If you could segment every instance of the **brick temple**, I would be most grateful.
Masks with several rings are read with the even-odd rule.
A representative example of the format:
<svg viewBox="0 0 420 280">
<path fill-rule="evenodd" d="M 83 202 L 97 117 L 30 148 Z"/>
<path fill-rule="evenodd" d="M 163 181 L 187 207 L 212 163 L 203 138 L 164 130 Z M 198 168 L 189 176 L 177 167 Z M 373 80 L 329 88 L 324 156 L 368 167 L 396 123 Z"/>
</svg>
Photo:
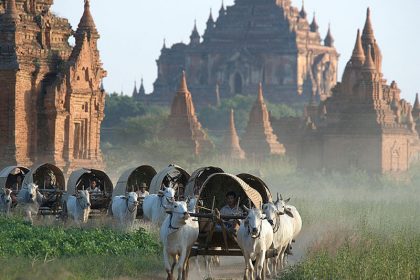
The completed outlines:
<svg viewBox="0 0 420 280">
<path fill-rule="evenodd" d="M 149 95 L 135 90 L 135 98 L 151 104 L 170 104 L 178 85 L 181 70 L 188 72 L 190 90 L 198 107 L 217 103 L 222 98 L 228 98 L 238 94 L 253 95 L 258 89 L 259 82 L 263 83 L 267 101 L 291 103 L 306 102 L 313 94 L 317 100 L 324 100 L 331 95 L 331 91 L 337 80 L 337 65 L 339 56 L 334 46 L 334 39 L 329 29 L 324 41 L 321 37 L 315 15 L 310 24 L 304 6 L 300 10 L 292 6 L 290 0 L 246 0 L 241 0 L 226 8 L 222 5 L 216 20 L 210 14 L 204 34 L 200 35 L 195 25 L 188 43 L 177 43 L 169 48 L 164 44 L 157 62 L 158 76 L 154 84 L 153 93 Z"/>
<path fill-rule="evenodd" d="M 419 157 L 419 138 L 415 122 L 419 118 L 420 106 L 417 97 L 414 108 L 400 96 L 400 91 L 395 80 L 388 84 L 382 73 L 382 55 L 378 44 L 375 38 L 371 22 L 370 10 L 368 10 L 366 21 L 362 34 L 358 30 L 353 53 L 345 68 L 342 80 L 333 90 L 333 95 L 319 105 L 311 104 L 306 108 L 305 119 L 301 134 L 295 135 L 300 138 L 297 151 L 298 160 L 301 166 L 318 170 L 323 168 L 345 170 L 353 167 L 376 173 L 395 172 L 406 171 L 412 162 L 417 161 Z"/>
<path fill-rule="evenodd" d="M 89 0 L 85 0 L 84 11 L 77 29 L 73 31 L 67 19 L 56 16 L 50 10 L 53 0 L 5 0 L 0 2 L 0 97 L 0 162 L 2 166 L 17 164 L 28 166 L 41 162 L 51 162 L 67 172 L 82 166 L 99 167 L 103 165 L 100 147 L 100 129 L 104 114 L 105 93 L 101 87 L 101 81 L 107 75 L 101 64 L 97 43 L 100 37 L 91 14 Z M 75 47 L 69 45 L 69 39 L 73 35 L 75 39 Z"/>
</svg>

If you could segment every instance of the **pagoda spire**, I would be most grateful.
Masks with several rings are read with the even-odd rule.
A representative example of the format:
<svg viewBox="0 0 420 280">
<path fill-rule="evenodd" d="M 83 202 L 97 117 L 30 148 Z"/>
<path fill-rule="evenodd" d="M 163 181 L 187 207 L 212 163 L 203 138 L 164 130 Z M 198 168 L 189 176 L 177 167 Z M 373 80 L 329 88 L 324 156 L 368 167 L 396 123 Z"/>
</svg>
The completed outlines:
<svg viewBox="0 0 420 280">
<path fill-rule="evenodd" d="M 412 110 L 412 115 L 416 121 L 419 120 L 420 116 L 420 109 L 419 94 L 417 93 L 416 92 L 416 96 L 414 104 Z"/>
<path fill-rule="evenodd" d="M 219 17 L 222 16 L 224 16 L 226 14 L 226 10 L 224 4 L 224 0 L 222 0 L 221 9 L 220 7 L 219 13 Z"/>
<path fill-rule="evenodd" d="M 302 7 L 300 12 L 299 13 L 300 17 L 304 19 L 306 19 L 307 15 L 304 4 L 304 0 L 302 0 Z"/>
<path fill-rule="evenodd" d="M 355 46 L 352 55 L 351 60 L 355 65 L 359 66 L 363 65 L 365 60 L 365 56 L 362 44 L 360 33 L 360 29 L 358 29 L 357 32 L 357 36 Z"/>
<path fill-rule="evenodd" d="M 234 110 L 232 109 L 231 108 L 230 115 L 229 133 L 227 133 L 224 140 L 224 145 L 223 147 L 224 153 L 227 157 L 228 156 L 233 159 L 245 159 L 245 153 L 241 147 L 240 148 L 240 143 L 239 139 L 235 125 L 234 114 Z"/>
<path fill-rule="evenodd" d="M 420 110 L 419 95 L 417 92 L 416 95 L 415 101 L 413 107 L 415 109 Z"/>
<path fill-rule="evenodd" d="M 187 84 L 186 75 L 185 71 L 182 71 L 182 74 L 180 84 L 178 91 L 179 92 L 189 92 Z"/>
<path fill-rule="evenodd" d="M 311 25 L 310 23 L 310 28 L 311 32 L 318 32 L 319 28 L 319 26 L 317 22 L 315 12 L 313 15 L 313 19 Z"/>
<path fill-rule="evenodd" d="M 366 70 L 372 71 L 376 70 L 376 66 L 372 58 L 372 47 L 370 44 L 368 47 L 368 51 L 366 55 L 365 64 L 364 62 L 363 68 Z"/>
<path fill-rule="evenodd" d="M 214 25 L 215 21 L 214 21 L 212 13 L 212 9 L 210 7 L 210 12 L 209 17 L 207 21 L 207 26 L 212 25 Z"/>
<path fill-rule="evenodd" d="M 260 81 L 259 86 L 258 96 L 258 100 L 260 103 L 264 103 L 263 90 L 262 84 Z"/>
<path fill-rule="evenodd" d="M 375 42 L 375 38 L 373 29 L 371 21 L 371 13 L 370 8 L 367 8 L 366 22 L 365 23 L 363 31 L 362 38 L 363 42 L 369 43 L 373 43 Z"/>
<path fill-rule="evenodd" d="M 145 95 L 145 91 L 143 78 L 141 78 L 141 82 L 140 87 L 138 93 L 139 96 L 144 95 Z"/>
<path fill-rule="evenodd" d="M 251 155 L 259 157 L 262 156 L 262 157 L 270 155 L 282 155 L 285 153 L 285 149 L 283 145 L 279 143 L 277 137 L 274 133 L 271 125 L 269 112 L 263 98 L 262 84 L 260 82 L 258 97 L 251 110 L 247 127 L 241 143 L 247 155 Z"/>
<path fill-rule="evenodd" d="M 183 71 L 181 76 L 179 88 L 172 102 L 170 115 L 167 122 L 166 127 L 162 132 L 162 136 L 176 141 L 183 142 L 188 147 L 192 147 L 194 155 L 198 155 L 208 150 L 213 148 L 213 144 L 208 137 L 208 135 L 202 127 L 196 115 L 191 93 L 188 91 L 186 76 L 185 72 Z"/>
<path fill-rule="evenodd" d="M 76 36 L 79 36 L 86 32 L 88 35 L 88 37 L 92 37 L 92 35 L 96 37 L 99 37 L 93 17 L 90 10 L 90 0 L 84 0 L 84 11 L 78 26 L 78 28 L 76 32 Z"/>
<path fill-rule="evenodd" d="M 132 97 L 137 97 L 138 93 L 137 88 L 136 81 L 134 81 L 134 89 L 132 95 Z"/>
<path fill-rule="evenodd" d="M 200 43 L 200 39 L 201 39 L 200 35 L 197 29 L 196 19 L 194 22 L 194 27 L 192 33 L 190 37 L 190 44 L 194 45 L 198 45 Z"/>
<path fill-rule="evenodd" d="M 329 23 L 328 30 L 327 34 L 324 40 L 324 45 L 330 47 L 334 47 L 334 39 L 331 32 L 331 26 Z"/>
</svg>

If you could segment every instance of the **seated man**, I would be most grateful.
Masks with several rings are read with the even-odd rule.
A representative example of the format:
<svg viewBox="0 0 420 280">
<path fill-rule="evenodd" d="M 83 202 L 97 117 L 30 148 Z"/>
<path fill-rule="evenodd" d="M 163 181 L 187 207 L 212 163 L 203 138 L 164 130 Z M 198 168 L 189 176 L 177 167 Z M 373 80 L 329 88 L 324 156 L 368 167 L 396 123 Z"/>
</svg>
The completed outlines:
<svg viewBox="0 0 420 280">
<path fill-rule="evenodd" d="M 145 183 L 141 183 L 136 192 L 138 196 L 138 198 L 144 199 L 145 197 L 149 195 L 149 192 L 147 190 L 147 185 Z"/>
<path fill-rule="evenodd" d="M 56 190 L 57 192 L 58 188 L 56 185 L 56 178 L 53 172 L 48 172 L 44 179 L 43 185 L 43 189 L 50 190 L 52 191 L 44 194 L 45 198 L 45 202 L 43 204 L 44 207 L 53 207 L 55 202 L 57 202 L 57 195 Z"/>
<path fill-rule="evenodd" d="M 232 216 L 236 216 L 243 215 L 243 210 L 239 207 L 238 203 L 238 199 L 236 193 L 232 191 L 231 191 L 226 194 L 226 202 L 227 204 L 220 210 L 220 214 L 223 215 Z M 223 222 L 225 226 L 228 230 L 229 232 L 236 233 L 239 228 L 240 222 L 236 219 L 232 220 L 223 220 Z"/>
<path fill-rule="evenodd" d="M 87 189 L 88 192 L 91 193 L 100 193 L 102 192 L 96 180 L 94 179 L 93 178 L 90 182 L 90 184 L 88 188 Z"/>
</svg>

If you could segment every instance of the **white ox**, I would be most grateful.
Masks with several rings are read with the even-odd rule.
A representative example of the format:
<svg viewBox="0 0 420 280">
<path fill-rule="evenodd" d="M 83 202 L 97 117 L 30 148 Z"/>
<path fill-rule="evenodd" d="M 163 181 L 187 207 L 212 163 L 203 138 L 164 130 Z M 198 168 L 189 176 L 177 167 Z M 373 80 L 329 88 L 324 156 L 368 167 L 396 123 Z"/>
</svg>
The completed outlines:
<svg viewBox="0 0 420 280">
<path fill-rule="evenodd" d="M 166 188 L 159 194 L 152 194 L 145 197 L 143 203 L 143 213 L 144 219 L 151 221 L 154 224 L 160 226 L 163 222 L 167 214 L 166 211 L 171 209 L 174 202 L 175 190 L 171 187 Z"/>
<path fill-rule="evenodd" d="M 12 191 L 10 189 L 4 188 L 0 194 L 0 212 L 8 216 L 10 215 L 10 209 L 12 204 L 12 200 L 11 195 Z"/>
<path fill-rule="evenodd" d="M 131 192 L 126 196 L 117 196 L 112 199 L 111 209 L 111 213 L 115 219 L 117 219 L 120 224 L 120 226 L 128 228 L 133 226 L 137 213 L 137 209 L 139 204 L 138 200 L 138 196 L 135 192 Z"/>
<path fill-rule="evenodd" d="M 86 190 L 78 190 L 75 195 L 69 196 L 66 202 L 66 209 L 68 217 L 72 219 L 76 224 L 76 225 L 80 226 L 80 223 L 87 223 L 90 211 L 90 205 L 91 207 L 90 199 L 90 195 L 88 191 Z"/>
<path fill-rule="evenodd" d="M 285 214 L 285 210 L 280 206 L 280 211 L 277 205 L 280 205 L 280 201 L 279 199 L 274 203 L 268 203 L 263 205 L 263 211 L 267 218 L 267 221 L 271 224 L 273 231 L 273 248 L 277 250 L 277 256 L 271 260 L 271 269 L 273 273 L 273 276 L 277 276 L 278 270 L 283 268 L 284 258 L 284 253 L 288 247 L 290 243 L 293 238 L 293 229 L 292 218 Z M 270 270 L 269 271 L 269 275 L 271 275 Z"/>
<path fill-rule="evenodd" d="M 277 268 L 283 269 L 286 264 L 287 250 L 289 252 L 292 241 L 293 241 L 295 229 L 294 224 L 294 216 L 290 209 L 291 208 L 286 207 L 286 203 L 290 201 L 291 198 L 284 200 L 280 194 L 280 199 L 277 194 L 277 200 L 275 203 L 277 209 L 280 215 L 280 228 L 278 236 L 279 240 L 282 244 L 282 250 L 278 256 L 277 261 Z"/>
<path fill-rule="evenodd" d="M 33 224 L 32 214 L 37 215 L 40 207 L 40 206 L 46 198 L 39 192 L 37 184 L 31 183 L 30 184 L 24 185 L 18 194 L 18 204 L 23 207 L 25 216 L 25 220 Z"/>
<path fill-rule="evenodd" d="M 255 270 L 257 280 L 265 278 L 264 271 L 264 267 L 266 264 L 266 254 L 273 242 L 273 231 L 269 223 L 265 218 L 265 216 L 260 209 L 248 209 L 244 207 L 248 211 L 245 221 L 241 222 L 241 224 L 237 236 L 238 244 L 241 249 L 245 259 L 245 266 L 244 279 L 254 279 L 254 272 Z M 253 261 L 257 265 L 256 269 L 254 269 Z"/>
<path fill-rule="evenodd" d="M 160 230 L 160 238 L 163 245 L 164 264 L 167 274 L 168 274 L 167 279 L 172 280 L 175 267 L 177 268 L 178 274 L 178 280 L 187 279 L 188 273 L 188 267 L 189 255 L 192 247 L 199 235 L 199 228 L 198 221 L 194 219 L 189 215 L 186 202 L 181 201 L 179 202 L 174 202 L 170 210 L 172 212 L 165 219 Z M 195 200 L 194 202 L 188 205 L 195 204 Z M 170 257 L 173 259 L 171 264 Z"/>
</svg>

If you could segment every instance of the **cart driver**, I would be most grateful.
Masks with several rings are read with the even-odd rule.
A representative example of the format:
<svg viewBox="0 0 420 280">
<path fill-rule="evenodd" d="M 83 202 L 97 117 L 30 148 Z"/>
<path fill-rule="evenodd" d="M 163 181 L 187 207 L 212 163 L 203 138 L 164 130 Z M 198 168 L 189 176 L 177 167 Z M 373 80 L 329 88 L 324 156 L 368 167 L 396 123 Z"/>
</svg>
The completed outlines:
<svg viewBox="0 0 420 280">
<path fill-rule="evenodd" d="M 58 188 L 56 185 L 56 178 L 53 172 L 52 171 L 48 171 L 48 172 L 44 178 L 43 186 L 44 188 L 45 189 L 53 191 L 49 193 L 45 193 L 46 200 L 44 204 L 44 206 L 52 207 L 52 206 L 57 200 L 57 195 L 56 190 L 57 192 Z"/>
<path fill-rule="evenodd" d="M 136 192 L 139 198 L 143 199 L 150 194 L 149 193 L 147 190 L 147 186 L 146 183 L 141 183 L 139 187 L 138 185 L 138 190 Z"/>
<path fill-rule="evenodd" d="M 94 179 L 93 178 L 90 182 L 90 184 L 88 188 L 87 189 L 88 192 L 91 193 L 101 193 L 101 190 L 96 180 Z"/>
<path fill-rule="evenodd" d="M 243 214 L 243 210 L 239 207 L 238 202 L 237 194 L 233 191 L 229 191 L 226 195 L 226 205 L 220 210 L 220 214 L 223 215 L 236 215 L 238 216 Z M 227 229 L 231 232 L 235 232 L 236 233 L 239 228 L 240 222 L 237 220 L 224 220 L 224 224 Z"/>
</svg>

